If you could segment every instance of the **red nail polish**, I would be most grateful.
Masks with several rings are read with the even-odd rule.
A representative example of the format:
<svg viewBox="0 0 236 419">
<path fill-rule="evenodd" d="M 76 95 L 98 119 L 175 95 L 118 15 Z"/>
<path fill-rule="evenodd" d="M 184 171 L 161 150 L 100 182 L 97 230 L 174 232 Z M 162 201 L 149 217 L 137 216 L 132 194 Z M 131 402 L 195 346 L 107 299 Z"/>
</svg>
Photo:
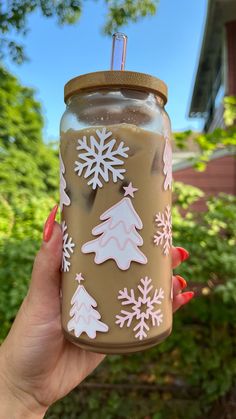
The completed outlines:
<svg viewBox="0 0 236 419">
<path fill-rule="evenodd" d="M 58 205 L 56 205 L 52 210 L 49 215 L 45 223 L 43 233 L 43 239 L 46 243 L 47 242 L 50 240 L 52 234 L 54 223 L 58 208 Z"/>
<path fill-rule="evenodd" d="M 188 303 L 194 296 L 195 295 L 193 291 L 188 291 L 190 292 L 186 292 L 182 294 L 181 293 L 183 301 L 183 305 Z"/>
<path fill-rule="evenodd" d="M 175 275 L 177 279 L 179 282 L 181 289 L 183 289 L 187 287 L 187 283 L 184 278 L 179 275 Z"/>
<path fill-rule="evenodd" d="M 182 262 L 186 260 L 186 258 L 187 260 L 189 256 L 189 252 L 185 249 L 181 247 L 176 247 L 176 248 L 179 252 L 181 256 L 181 260 Z"/>
</svg>

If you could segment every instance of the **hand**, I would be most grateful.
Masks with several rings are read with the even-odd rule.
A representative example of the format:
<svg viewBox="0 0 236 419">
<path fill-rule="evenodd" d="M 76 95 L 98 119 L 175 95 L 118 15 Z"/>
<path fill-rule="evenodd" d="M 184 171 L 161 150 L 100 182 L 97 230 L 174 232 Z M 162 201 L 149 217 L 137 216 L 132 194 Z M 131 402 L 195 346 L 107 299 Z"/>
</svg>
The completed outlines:
<svg viewBox="0 0 236 419">
<path fill-rule="evenodd" d="M 30 287 L 7 337 L 0 349 L 0 398 L 1 410 L 5 408 L 5 413 L 0 418 L 10 417 L 19 418 L 38 418 L 43 416 L 50 405 L 67 394 L 83 380 L 86 376 L 92 372 L 103 359 L 105 355 L 93 353 L 80 349 L 65 339 L 62 332 L 60 314 L 60 270 L 62 247 L 62 236 L 60 226 L 55 221 L 57 207 L 55 207 L 49 216 L 44 228 L 44 240 L 34 263 Z M 186 286 L 185 280 L 178 276 L 173 276 L 173 289 L 174 295 L 173 308 L 174 312 L 193 297 L 193 293 L 189 292 L 181 294 L 181 290 Z M 181 248 L 172 248 L 173 268 L 177 267 L 188 256 L 188 252 Z"/>
</svg>

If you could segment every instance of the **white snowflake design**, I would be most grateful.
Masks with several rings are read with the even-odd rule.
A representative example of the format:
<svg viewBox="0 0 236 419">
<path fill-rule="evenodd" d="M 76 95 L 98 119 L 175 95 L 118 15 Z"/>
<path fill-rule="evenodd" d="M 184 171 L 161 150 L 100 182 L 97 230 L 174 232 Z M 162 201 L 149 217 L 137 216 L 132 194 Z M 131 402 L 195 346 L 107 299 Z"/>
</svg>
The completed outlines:
<svg viewBox="0 0 236 419">
<path fill-rule="evenodd" d="M 72 249 L 76 246 L 75 245 L 72 240 L 67 231 L 67 227 L 68 228 L 65 222 L 66 221 L 63 221 L 61 227 L 62 227 L 63 239 L 63 244 L 62 259 L 62 263 L 61 270 L 64 272 L 68 272 L 70 268 L 71 263 L 70 262 L 68 259 L 70 258 L 74 250 Z"/>
<path fill-rule="evenodd" d="M 156 224 L 158 228 L 157 232 L 154 236 L 154 242 L 157 246 L 159 245 L 163 247 L 163 251 L 164 255 L 168 255 L 170 251 L 170 249 L 172 245 L 172 222 L 171 209 L 169 205 L 168 204 L 163 213 L 160 212 L 156 214 L 155 219 Z"/>
<path fill-rule="evenodd" d="M 93 135 L 90 135 L 90 144 L 89 144 L 86 136 L 78 140 L 78 145 L 77 150 L 83 151 L 78 156 L 80 160 L 75 162 L 75 171 L 80 177 L 84 173 L 84 179 L 91 177 L 87 183 L 95 190 L 97 186 L 101 188 L 103 185 L 101 179 L 108 183 L 109 179 L 109 175 L 111 175 L 114 183 L 116 183 L 118 179 L 124 179 L 123 173 L 127 170 L 117 167 L 124 164 L 123 160 L 117 157 L 118 156 L 125 158 L 129 157 L 127 153 L 130 147 L 125 147 L 122 140 L 118 146 L 116 146 L 117 141 L 112 136 L 112 131 L 106 132 L 106 127 L 101 130 L 97 129 L 96 132 L 98 139 L 97 141 Z M 109 139 L 109 142 L 105 141 Z"/>
<path fill-rule="evenodd" d="M 141 284 L 138 285 L 138 289 L 140 293 L 140 295 L 137 299 L 132 288 L 128 294 L 127 288 L 119 291 L 118 299 L 123 300 L 121 304 L 124 305 L 131 305 L 131 311 L 121 310 L 120 315 L 116 315 L 116 323 L 122 328 L 127 322 L 126 326 L 130 327 L 131 323 L 136 320 L 137 324 L 134 326 L 133 331 L 138 333 L 135 334 L 135 338 L 141 340 L 147 337 L 148 332 L 150 328 L 148 324 L 148 320 L 151 319 L 152 325 L 153 327 L 158 326 L 163 322 L 163 314 L 161 309 L 154 306 L 162 304 L 162 300 L 164 299 L 164 291 L 161 287 L 159 290 L 155 288 L 155 292 L 152 292 L 152 296 L 150 295 L 153 288 L 152 279 L 147 277 L 140 279 Z"/>
</svg>

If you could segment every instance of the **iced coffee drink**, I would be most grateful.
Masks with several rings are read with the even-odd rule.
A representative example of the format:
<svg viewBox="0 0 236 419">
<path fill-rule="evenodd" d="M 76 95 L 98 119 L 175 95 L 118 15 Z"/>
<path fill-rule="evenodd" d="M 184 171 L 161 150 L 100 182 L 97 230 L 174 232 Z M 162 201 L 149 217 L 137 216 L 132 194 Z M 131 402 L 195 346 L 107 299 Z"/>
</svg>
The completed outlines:
<svg viewBox="0 0 236 419">
<path fill-rule="evenodd" d="M 152 346 L 166 338 L 171 331 L 172 319 L 171 247 L 172 243 L 171 224 L 171 184 L 172 180 L 170 132 L 168 122 L 163 106 L 163 99 L 153 92 L 144 92 L 144 85 L 130 89 L 132 72 L 129 76 L 129 89 L 112 88 L 111 79 L 107 81 L 107 88 L 93 93 L 90 89 L 70 102 L 71 112 L 66 114 L 62 123 L 60 153 L 60 190 L 62 217 L 63 245 L 62 272 L 62 322 L 64 333 L 69 340 L 81 347 L 92 351 L 106 353 L 126 353 L 138 351 Z M 137 84 L 137 73 L 133 74 Z"/>
</svg>

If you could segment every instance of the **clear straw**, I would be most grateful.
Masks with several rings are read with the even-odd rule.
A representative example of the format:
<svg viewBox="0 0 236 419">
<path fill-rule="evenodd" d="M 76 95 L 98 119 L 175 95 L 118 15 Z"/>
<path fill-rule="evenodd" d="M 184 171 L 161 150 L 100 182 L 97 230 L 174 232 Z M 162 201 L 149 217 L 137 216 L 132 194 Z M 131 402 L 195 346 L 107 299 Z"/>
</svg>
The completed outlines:
<svg viewBox="0 0 236 419">
<path fill-rule="evenodd" d="M 112 54 L 111 65 L 111 70 L 124 70 L 125 68 L 126 53 L 127 41 L 127 37 L 125 34 L 117 32 L 113 34 Z"/>
</svg>

